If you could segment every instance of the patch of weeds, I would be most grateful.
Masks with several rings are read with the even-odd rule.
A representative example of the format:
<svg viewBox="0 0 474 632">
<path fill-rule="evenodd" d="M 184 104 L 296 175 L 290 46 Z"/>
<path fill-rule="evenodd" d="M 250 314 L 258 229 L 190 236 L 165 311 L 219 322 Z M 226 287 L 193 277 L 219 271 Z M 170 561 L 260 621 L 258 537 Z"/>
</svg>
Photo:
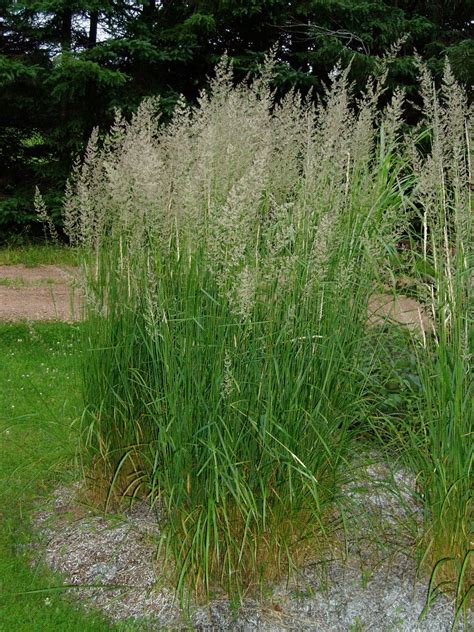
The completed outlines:
<svg viewBox="0 0 474 632">
<path fill-rule="evenodd" d="M 370 580 L 373 574 L 373 570 L 368 568 L 363 568 L 361 571 L 360 583 L 363 590 L 366 590 L 368 586 Z"/>
<path fill-rule="evenodd" d="M 366 626 L 361 617 L 357 616 L 356 616 L 354 620 L 350 625 L 348 631 L 349 632 L 364 632 L 365 629 L 366 631 Z"/>
<path fill-rule="evenodd" d="M 315 593 L 315 590 L 309 585 L 304 588 L 300 588 L 292 590 L 291 593 L 292 597 L 293 597 L 298 600 L 305 600 L 309 599 L 313 597 Z M 327 586 L 324 587 L 327 588 Z"/>
<path fill-rule="evenodd" d="M 50 286 L 55 284 L 55 281 L 52 279 L 43 279 L 29 283 L 22 278 L 14 279 L 0 278 L 0 286 L 7 287 L 17 288 L 21 288 L 35 286 L 35 287 L 42 286 Z"/>
<path fill-rule="evenodd" d="M 407 332 L 401 326 L 391 325 L 385 325 L 381 334 L 374 339 L 378 350 L 373 350 L 371 340 L 367 340 L 367 352 L 366 369 L 370 376 L 370 380 L 367 384 L 367 399 L 372 406 L 372 415 L 377 416 L 384 416 L 406 418 L 414 415 L 421 392 L 422 386 L 418 371 L 417 357 L 411 340 Z"/>
<path fill-rule="evenodd" d="M 0 278 L 0 286 L 5 287 L 24 287 L 26 284 L 24 280 L 22 279 L 12 279 Z"/>
<path fill-rule="evenodd" d="M 398 607 L 395 610 L 395 617 L 390 623 L 387 629 L 387 632 L 398 632 L 398 631 L 403 629 L 405 621 L 403 617 L 399 616 L 401 613 L 401 609 L 402 608 Z"/>
</svg>

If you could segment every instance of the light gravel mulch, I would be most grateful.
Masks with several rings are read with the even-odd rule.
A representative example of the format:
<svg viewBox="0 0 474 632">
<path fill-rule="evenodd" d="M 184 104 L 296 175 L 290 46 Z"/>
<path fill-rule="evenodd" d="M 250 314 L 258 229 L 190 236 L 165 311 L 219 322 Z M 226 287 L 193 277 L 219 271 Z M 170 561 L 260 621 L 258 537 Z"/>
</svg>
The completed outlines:
<svg viewBox="0 0 474 632">
<path fill-rule="evenodd" d="M 359 509 L 363 518 L 347 543 L 348 556 L 344 559 L 336 554 L 330 559 L 309 564 L 288 582 L 284 581 L 271 587 L 266 598 L 247 597 L 236 611 L 225 597 L 215 597 L 205 606 L 193 603 L 182 609 L 166 581 L 162 566 L 155 559 L 160 530 L 157 517 L 144 501 L 137 502 L 124 516 L 106 517 L 82 510 L 76 499 L 78 486 L 57 488 L 47 507 L 37 513 L 34 521 L 39 543 L 36 550 L 40 557 L 49 567 L 63 574 L 65 584 L 76 586 L 68 591 L 71 598 L 80 601 L 85 608 L 97 608 L 113 621 L 136 621 L 139 630 L 175 630 L 283 632 L 289 630 L 324 632 L 449 632 L 454 615 L 452 602 L 445 596 L 439 597 L 422 621 L 417 620 L 425 605 L 427 580 L 416 580 L 416 563 L 403 551 L 409 543 L 400 541 L 403 536 L 399 526 L 404 520 L 415 526 L 420 519 L 420 510 L 413 498 L 413 479 L 402 472 L 396 475 L 402 484 L 400 494 L 391 495 L 382 479 L 389 470 L 383 466 L 371 466 L 365 471 L 375 484 L 361 496 L 356 484 L 348 486 L 347 493 L 352 502 L 350 511 L 355 518 Z M 399 542 L 383 549 L 384 555 L 375 543 L 378 526 L 385 525 L 386 535 Z M 457 630 L 468 630 L 461 623 Z"/>
</svg>

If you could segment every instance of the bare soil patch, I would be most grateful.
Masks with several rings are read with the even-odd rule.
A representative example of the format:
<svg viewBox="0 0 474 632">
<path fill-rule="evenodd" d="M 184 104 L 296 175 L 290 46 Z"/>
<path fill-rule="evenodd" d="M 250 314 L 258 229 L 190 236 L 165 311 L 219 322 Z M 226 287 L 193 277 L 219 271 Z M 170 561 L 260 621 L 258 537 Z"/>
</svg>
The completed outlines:
<svg viewBox="0 0 474 632">
<path fill-rule="evenodd" d="M 0 320 L 7 321 L 30 320 L 52 320 L 71 321 L 78 320 L 80 315 L 80 305 L 79 294 L 74 283 L 77 276 L 77 269 L 71 266 L 42 265 L 37 267 L 31 268 L 21 265 L 2 266 L 0 268 Z"/>
<path fill-rule="evenodd" d="M 372 325 L 382 325 L 388 321 L 397 324 L 406 326 L 411 330 L 419 333 L 423 332 L 427 333 L 433 331 L 433 326 L 432 321 L 419 301 L 413 298 L 403 295 L 396 295 L 381 293 L 372 296 L 369 302 L 368 313 L 368 323 Z"/>
<path fill-rule="evenodd" d="M 0 265 L 0 321 L 33 320 L 53 320 L 74 321 L 80 318 L 80 299 L 75 283 L 79 270 L 72 266 L 41 265 L 37 267 L 27 267 L 23 265 Z M 373 294 L 369 304 L 368 322 L 372 325 L 381 325 L 388 320 L 415 330 L 428 332 L 432 330 L 431 321 L 418 301 L 412 298 L 401 295 L 395 297 L 390 294 Z"/>
</svg>

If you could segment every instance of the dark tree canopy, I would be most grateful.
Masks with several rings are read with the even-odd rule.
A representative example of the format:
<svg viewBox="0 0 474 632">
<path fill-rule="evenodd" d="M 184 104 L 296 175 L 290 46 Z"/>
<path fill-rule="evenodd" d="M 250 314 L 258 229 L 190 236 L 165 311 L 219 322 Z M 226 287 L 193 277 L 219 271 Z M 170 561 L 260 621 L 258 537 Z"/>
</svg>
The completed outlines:
<svg viewBox="0 0 474 632">
<path fill-rule="evenodd" d="M 238 77 L 254 73 L 266 52 L 277 43 L 276 88 L 282 92 L 293 86 L 306 92 L 310 87 L 317 94 L 336 62 L 351 63 L 352 80 L 360 87 L 386 50 L 404 36 L 404 41 L 389 78 L 393 84 L 403 84 L 410 93 L 417 75 L 411 60 L 416 49 L 438 77 L 447 55 L 458 78 L 470 87 L 474 79 L 473 0 L 144 0 L 0 0 L 0 238 L 32 222 L 32 197 L 35 184 L 41 187 L 59 220 L 61 193 L 74 156 L 80 152 L 93 127 L 109 125 L 116 107 L 130 113 L 145 95 L 160 94 L 165 108 L 171 109 L 179 94 L 194 99 L 224 51 L 233 59 Z"/>
</svg>

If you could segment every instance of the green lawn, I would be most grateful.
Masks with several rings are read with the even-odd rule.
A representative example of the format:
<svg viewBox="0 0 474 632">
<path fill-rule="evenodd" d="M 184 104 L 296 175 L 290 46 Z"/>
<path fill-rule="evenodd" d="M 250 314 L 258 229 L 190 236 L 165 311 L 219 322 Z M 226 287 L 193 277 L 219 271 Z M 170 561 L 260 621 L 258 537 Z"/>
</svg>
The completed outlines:
<svg viewBox="0 0 474 632">
<path fill-rule="evenodd" d="M 75 475 L 74 460 L 76 437 L 71 423 L 78 411 L 80 402 L 78 378 L 79 327 L 59 324 L 14 325 L 0 324 L 0 514 L 2 523 L 0 537 L 0 631 L 96 631 L 125 628 L 110 627 L 101 617 L 85 614 L 67 602 L 59 589 L 61 580 L 39 564 L 33 571 L 27 545 L 30 540 L 29 521 L 34 501 L 41 501 L 58 482 L 70 480 Z"/>
<path fill-rule="evenodd" d="M 37 245 L 31 244 L 23 246 L 8 246 L 0 247 L 0 265 L 13 265 L 22 264 L 28 267 L 33 267 L 39 265 L 77 265 L 78 261 L 78 254 L 76 250 L 59 245 L 49 244 L 41 244 Z"/>
</svg>

